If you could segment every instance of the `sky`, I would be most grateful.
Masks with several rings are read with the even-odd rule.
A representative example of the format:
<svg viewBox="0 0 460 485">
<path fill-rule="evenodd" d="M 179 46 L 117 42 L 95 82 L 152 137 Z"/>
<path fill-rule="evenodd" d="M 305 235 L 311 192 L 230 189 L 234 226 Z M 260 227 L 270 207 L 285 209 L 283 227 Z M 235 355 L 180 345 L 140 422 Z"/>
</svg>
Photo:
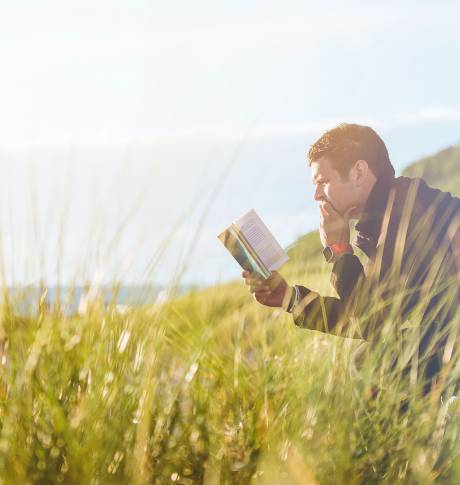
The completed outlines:
<svg viewBox="0 0 460 485">
<path fill-rule="evenodd" d="M 317 225 L 317 212 L 311 200 L 313 190 L 305 164 L 307 147 L 325 130 L 342 121 L 365 123 L 375 128 L 385 140 L 397 171 L 414 160 L 460 141 L 460 35 L 458 28 L 460 5 L 454 1 L 355 2 L 263 1 L 84 1 L 77 2 L 0 0 L 0 59 L 3 67 L 0 79 L 0 220 L 3 275 L 8 282 L 74 282 L 88 277 L 129 282 L 155 282 L 165 284 L 177 273 L 185 283 L 210 284 L 239 276 L 239 270 L 214 237 L 232 221 L 254 206 L 284 246 Z"/>
</svg>

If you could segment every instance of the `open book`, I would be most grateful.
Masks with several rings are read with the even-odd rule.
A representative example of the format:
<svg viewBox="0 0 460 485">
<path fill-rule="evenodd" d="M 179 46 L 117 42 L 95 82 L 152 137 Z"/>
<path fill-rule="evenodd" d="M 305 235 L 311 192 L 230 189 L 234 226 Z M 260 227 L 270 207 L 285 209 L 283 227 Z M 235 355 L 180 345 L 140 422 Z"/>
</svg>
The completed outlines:
<svg viewBox="0 0 460 485">
<path fill-rule="evenodd" d="M 254 210 L 253 209 L 233 223 L 226 230 L 217 236 L 240 265 L 245 270 L 258 274 L 261 278 L 265 279 L 270 276 L 272 271 L 277 269 L 290 259 L 289 257 Z"/>
</svg>

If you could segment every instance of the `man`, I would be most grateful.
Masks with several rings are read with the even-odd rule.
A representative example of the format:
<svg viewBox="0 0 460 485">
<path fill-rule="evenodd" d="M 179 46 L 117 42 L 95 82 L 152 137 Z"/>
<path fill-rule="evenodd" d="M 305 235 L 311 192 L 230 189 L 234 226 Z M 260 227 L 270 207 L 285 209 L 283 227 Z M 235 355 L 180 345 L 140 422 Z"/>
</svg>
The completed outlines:
<svg viewBox="0 0 460 485">
<path fill-rule="evenodd" d="M 314 197 L 320 208 L 320 236 L 326 261 L 332 265 L 331 282 L 340 298 L 323 297 L 308 288 L 298 285 L 290 286 L 279 273 L 275 272 L 264 282 L 248 272 L 242 272 L 246 283 L 258 302 L 271 307 L 281 307 L 293 314 L 295 324 L 300 327 L 345 336 L 370 340 L 378 338 L 384 322 L 389 320 L 402 329 L 406 320 L 421 320 L 411 323 L 420 327 L 418 355 L 423 365 L 424 388 L 427 392 L 439 376 L 442 367 L 452 366 L 453 347 L 450 329 L 458 303 L 458 286 L 456 277 L 460 270 L 460 200 L 447 193 L 430 187 L 420 178 L 396 177 L 384 143 L 374 130 L 369 127 L 353 124 L 342 124 L 323 134 L 312 146 L 308 154 L 308 162 L 316 189 Z M 352 219 L 357 220 L 355 245 L 366 262 L 364 268 L 351 243 L 349 223 Z"/>
</svg>

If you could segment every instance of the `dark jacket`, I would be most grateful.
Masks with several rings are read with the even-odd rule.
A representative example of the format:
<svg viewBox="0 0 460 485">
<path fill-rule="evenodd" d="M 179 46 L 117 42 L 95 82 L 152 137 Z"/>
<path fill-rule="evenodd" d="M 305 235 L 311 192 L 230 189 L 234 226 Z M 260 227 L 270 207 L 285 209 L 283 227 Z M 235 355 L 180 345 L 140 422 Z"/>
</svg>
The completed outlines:
<svg viewBox="0 0 460 485">
<path fill-rule="evenodd" d="M 361 256 L 366 262 L 364 268 L 357 255 L 346 254 L 339 258 L 332 267 L 331 282 L 340 298 L 324 297 L 307 288 L 299 286 L 301 300 L 293 312 L 295 324 L 301 327 L 348 337 L 372 340 L 379 337 L 382 324 L 386 318 L 392 318 L 394 325 L 403 328 L 403 323 L 408 319 L 416 319 L 415 315 L 422 316 L 421 321 L 411 322 L 420 328 L 419 355 L 427 356 L 428 363 L 424 369 L 426 380 L 432 380 L 440 371 L 442 355 L 448 336 L 442 334 L 458 305 L 458 279 L 452 252 L 452 238 L 460 226 L 460 200 L 448 193 L 430 187 L 421 178 L 393 177 L 382 177 L 377 180 L 369 196 L 362 216 L 356 225 L 356 238 L 353 245 L 362 252 Z M 433 349 L 430 345 L 435 332 L 439 332 Z"/>
</svg>

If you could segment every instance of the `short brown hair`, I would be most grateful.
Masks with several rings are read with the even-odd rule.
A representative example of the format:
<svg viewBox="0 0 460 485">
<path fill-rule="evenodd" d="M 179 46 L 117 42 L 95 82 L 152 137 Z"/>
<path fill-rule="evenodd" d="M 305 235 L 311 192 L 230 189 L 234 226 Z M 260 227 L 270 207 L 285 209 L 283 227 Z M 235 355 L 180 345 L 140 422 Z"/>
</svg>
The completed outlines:
<svg viewBox="0 0 460 485">
<path fill-rule="evenodd" d="M 346 179 L 350 169 L 358 159 L 365 160 L 368 164 L 370 169 L 377 178 L 384 176 L 395 176 L 395 171 L 390 161 L 387 149 L 383 141 L 377 133 L 371 127 L 355 124 L 341 123 L 336 127 L 325 132 L 311 147 L 308 153 L 308 165 L 320 158 L 325 157 L 329 159 L 332 165 L 341 175 L 342 179 Z"/>
</svg>

